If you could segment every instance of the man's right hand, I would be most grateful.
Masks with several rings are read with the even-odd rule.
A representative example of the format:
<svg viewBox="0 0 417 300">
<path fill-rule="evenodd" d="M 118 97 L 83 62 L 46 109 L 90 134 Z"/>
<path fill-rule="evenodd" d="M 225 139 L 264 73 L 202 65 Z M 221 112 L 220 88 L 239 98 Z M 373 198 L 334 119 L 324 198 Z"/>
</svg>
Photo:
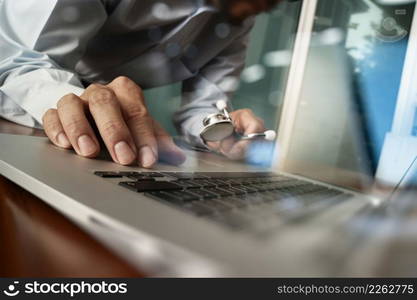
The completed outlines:
<svg viewBox="0 0 417 300">
<path fill-rule="evenodd" d="M 43 124 L 46 134 L 52 142 L 59 147 L 66 148 L 73 148 L 78 155 L 90 158 L 96 157 L 100 151 L 100 145 L 93 129 L 92 122 L 94 122 L 113 160 L 122 165 L 129 165 L 137 161 L 140 167 L 151 168 L 159 159 L 177 165 L 183 163 L 185 159 L 184 153 L 174 144 L 172 139 L 165 131 L 148 113 L 141 88 L 128 78 L 124 77 L 119 77 L 107 85 L 91 84 L 80 97 L 70 94 L 61 98 L 57 104 L 57 109 L 50 109 L 43 115 Z"/>
</svg>

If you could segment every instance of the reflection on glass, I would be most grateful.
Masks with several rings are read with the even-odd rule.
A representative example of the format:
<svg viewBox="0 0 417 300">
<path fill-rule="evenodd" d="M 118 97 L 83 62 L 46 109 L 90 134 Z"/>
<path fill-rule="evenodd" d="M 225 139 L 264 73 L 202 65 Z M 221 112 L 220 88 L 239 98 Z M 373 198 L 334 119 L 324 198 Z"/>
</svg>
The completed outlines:
<svg viewBox="0 0 417 300">
<path fill-rule="evenodd" d="M 266 127 L 275 129 L 278 123 L 279 111 L 282 105 L 283 97 L 286 84 L 287 74 L 291 59 L 295 33 L 297 28 L 301 6 L 301 2 L 288 2 L 284 1 L 272 12 L 257 16 L 256 23 L 250 35 L 245 68 L 241 78 L 225 77 L 219 88 L 226 92 L 234 92 L 233 103 L 233 109 L 250 108 L 257 115 L 264 119 Z M 181 100 L 181 84 L 176 84 L 145 91 L 148 107 L 151 113 L 173 136 L 178 134 L 171 121 L 173 113 L 179 108 Z M 230 29 L 226 23 L 220 23 L 213 29 L 219 37 L 227 39 Z M 158 28 L 152 28 L 148 35 L 154 40 L 158 40 L 162 34 Z M 163 18 L 166 9 L 158 3 L 155 7 L 155 13 Z M 191 57 L 196 56 L 196 49 L 191 47 L 188 52 Z M 170 53 L 177 50 L 172 44 L 170 48 L 166 50 Z"/>
<path fill-rule="evenodd" d="M 315 16 L 312 41 L 307 62 L 290 150 L 290 167 L 300 173 L 342 185 L 358 185 L 355 179 L 369 186 L 371 181 L 364 181 L 360 174 L 366 177 L 375 175 L 384 183 L 395 187 L 404 175 L 417 154 L 416 129 L 416 108 L 417 90 L 413 93 L 414 101 L 402 96 L 408 85 L 404 84 L 408 66 L 405 60 L 410 61 L 410 40 L 414 38 L 412 26 L 416 1 L 341 0 L 319 0 Z M 342 177 L 340 171 L 346 172 Z"/>
</svg>

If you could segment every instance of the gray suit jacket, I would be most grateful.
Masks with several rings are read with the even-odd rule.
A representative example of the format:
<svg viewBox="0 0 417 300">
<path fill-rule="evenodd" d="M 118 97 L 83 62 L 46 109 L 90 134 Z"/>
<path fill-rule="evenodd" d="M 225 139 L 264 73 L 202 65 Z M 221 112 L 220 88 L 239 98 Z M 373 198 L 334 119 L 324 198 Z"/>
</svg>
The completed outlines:
<svg viewBox="0 0 417 300">
<path fill-rule="evenodd" d="M 182 0 L 153 1 L 149 0 L 0 0 L 0 112 L 3 117 L 28 126 L 40 126 L 43 113 L 49 108 L 54 107 L 59 98 L 68 93 L 81 94 L 86 84 L 93 82 L 107 83 L 119 75 L 128 76 L 145 89 L 160 86 L 179 81 L 183 81 L 183 100 L 181 109 L 173 117 L 178 130 L 191 141 L 201 143 L 198 137 L 202 127 L 202 119 L 208 114 L 216 111 L 213 104 L 220 99 L 228 100 L 235 87 L 244 64 L 248 33 L 253 24 L 253 18 L 241 26 L 230 25 L 215 8 L 204 1 Z"/>
</svg>

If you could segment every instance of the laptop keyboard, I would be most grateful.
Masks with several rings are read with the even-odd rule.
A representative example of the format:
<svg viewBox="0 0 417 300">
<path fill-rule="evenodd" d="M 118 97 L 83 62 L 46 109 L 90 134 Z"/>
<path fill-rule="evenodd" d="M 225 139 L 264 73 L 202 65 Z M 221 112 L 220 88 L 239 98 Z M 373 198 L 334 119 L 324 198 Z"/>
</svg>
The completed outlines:
<svg viewBox="0 0 417 300">
<path fill-rule="evenodd" d="M 105 178 L 116 178 L 120 180 L 119 185 L 138 193 L 142 193 L 146 196 L 186 211 L 195 215 L 209 219 L 237 230 L 249 230 L 257 233 L 270 231 L 286 223 L 302 219 L 353 196 L 351 194 L 306 181 L 268 172 L 130 172 L 116 172 L 96 171 L 96 175 Z"/>
</svg>

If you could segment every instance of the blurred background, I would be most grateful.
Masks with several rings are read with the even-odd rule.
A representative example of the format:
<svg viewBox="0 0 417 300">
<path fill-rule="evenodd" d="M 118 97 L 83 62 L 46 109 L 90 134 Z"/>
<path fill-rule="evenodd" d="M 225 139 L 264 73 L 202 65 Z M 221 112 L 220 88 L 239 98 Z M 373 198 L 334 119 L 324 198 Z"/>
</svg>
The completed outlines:
<svg viewBox="0 0 417 300">
<path fill-rule="evenodd" d="M 287 73 L 296 29 L 301 6 L 301 2 L 283 2 L 275 11 L 269 14 L 258 15 L 255 27 L 251 32 L 250 43 L 246 63 L 247 68 L 243 72 L 239 88 L 232 102 L 234 109 L 245 108 L 250 108 L 259 116 L 263 117 L 267 128 L 275 128 L 278 121 L 277 109 L 280 110 L 282 104 Z M 175 84 L 167 86 L 144 91 L 150 113 L 173 135 L 178 135 L 172 123 L 172 113 L 180 106 L 181 100 L 180 96 L 181 84 Z"/>
<path fill-rule="evenodd" d="M 357 77 L 359 88 L 366 98 L 365 112 L 371 115 L 371 126 L 374 130 L 371 142 L 375 156 L 379 157 L 386 133 L 391 129 L 401 77 L 413 15 L 415 1 L 399 0 L 319 0 L 313 32 L 321 32 L 330 28 L 341 28 L 345 34 L 344 46 L 352 60 Z M 251 34 L 245 69 L 242 74 L 239 87 L 232 101 L 234 109 L 249 108 L 264 119 L 267 128 L 277 128 L 284 97 L 286 82 L 302 1 L 289 2 L 284 1 L 272 13 L 259 15 Z M 172 114 L 180 105 L 180 83 L 144 91 L 148 106 L 153 116 L 173 135 L 178 135 L 171 121 Z M 413 134 L 417 135 L 417 117 L 413 122 Z"/>
</svg>

